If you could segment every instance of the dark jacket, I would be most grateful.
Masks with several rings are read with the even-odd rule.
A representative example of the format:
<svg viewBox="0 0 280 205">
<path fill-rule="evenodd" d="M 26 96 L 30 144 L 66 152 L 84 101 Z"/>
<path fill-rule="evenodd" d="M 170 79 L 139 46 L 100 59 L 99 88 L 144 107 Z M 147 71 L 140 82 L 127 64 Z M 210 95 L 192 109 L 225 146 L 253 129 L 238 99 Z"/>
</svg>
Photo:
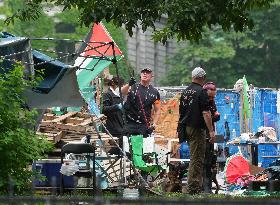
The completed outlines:
<svg viewBox="0 0 280 205">
<path fill-rule="evenodd" d="M 202 112 L 204 111 L 208 111 L 210 110 L 209 97 L 206 91 L 202 87 L 202 86 L 196 83 L 192 82 L 183 92 L 180 98 L 179 113 L 179 123 L 183 123 L 190 127 L 197 128 L 202 128 L 206 129 L 206 125 L 203 116 Z"/>
<path fill-rule="evenodd" d="M 118 104 L 121 103 L 121 99 L 120 96 L 114 94 L 110 88 L 109 88 L 107 92 L 103 94 L 103 108 L 102 113 L 107 116 L 106 125 L 106 126 L 108 130 L 113 136 L 118 136 L 116 137 L 123 135 L 124 122 L 122 114 L 122 110 L 118 107 Z"/>
</svg>

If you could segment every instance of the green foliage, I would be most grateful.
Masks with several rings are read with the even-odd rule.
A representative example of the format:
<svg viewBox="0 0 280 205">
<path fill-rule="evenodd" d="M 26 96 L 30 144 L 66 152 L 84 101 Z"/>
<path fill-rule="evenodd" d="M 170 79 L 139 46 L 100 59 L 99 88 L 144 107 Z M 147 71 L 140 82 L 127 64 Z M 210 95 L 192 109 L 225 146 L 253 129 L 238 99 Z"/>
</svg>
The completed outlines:
<svg viewBox="0 0 280 205">
<path fill-rule="evenodd" d="M 31 19 L 26 21 L 22 21 L 19 19 L 13 19 L 13 24 L 7 25 L 4 24 L 4 20 L 0 20 L 0 31 L 5 30 L 17 36 L 28 37 L 32 38 L 41 37 L 51 37 L 54 35 L 55 27 L 54 20 L 50 17 L 45 14 L 41 11 L 42 13 L 34 20 Z M 24 7 L 25 5 L 24 1 L 20 0 L 5 0 L 4 2 L 4 6 L 0 8 L 6 16 L 8 16 L 19 10 L 19 9 Z M 54 42 L 50 42 L 50 41 L 45 44 L 40 41 L 32 41 L 32 47 L 36 48 L 38 47 L 42 49 L 46 49 L 54 47 Z"/>
<path fill-rule="evenodd" d="M 237 80 L 245 75 L 249 83 L 259 87 L 279 87 L 280 82 L 279 69 L 280 61 L 278 51 L 280 48 L 280 37 L 279 33 L 280 27 L 280 1 L 276 1 L 272 8 L 265 10 L 253 12 L 251 15 L 255 23 L 255 28 L 251 31 L 247 31 L 243 33 L 227 32 L 223 32 L 222 28 L 216 27 L 211 30 L 206 31 L 202 39 L 199 43 L 189 42 L 186 46 L 179 49 L 174 58 L 169 60 L 172 68 L 162 81 L 162 85 L 180 85 L 191 81 L 190 76 L 191 70 L 197 66 L 201 66 L 205 68 L 207 73 L 207 81 L 213 81 L 217 83 L 219 87 L 232 88 L 234 84 Z"/>
<path fill-rule="evenodd" d="M 50 145 L 44 137 L 36 135 L 33 129 L 35 122 L 36 114 L 37 114 L 35 110 L 30 111 L 24 108 L 24 104 L 23 94 L 26 89 L 36 85 L 31 81 L 25 80 L 23 72 L 24 68 L 17 64 L 14 69 L 4 74 L 0 73 L 0 154 L 1 152 L 0 159 L 1 163 L 0 170 L 0 192 L 6 192 L 8 187 L 9 179 L 14 180 L 16 191 L 20 192 L 29 186 L 33 175 L 32 171 L 28 167 L 32 162 L 33 160 L 41 158 L 44 152 L 50 149 Z"/>
<path fill-rule="evenodd" d="M 161 29 L 155 30 L 154 40 L 165 42 L 168 38 L 177 37 L 178 40 L 198 40 L 202 37 L 205 27 L 210 28 L 219 24 L 225 32 L 232 28 L 236 31 L 244 31 L 245 29 L 253 27 L 253 22 L 249 12 L 254 9 L 268 7 L 274 0 L 249 0 L 245 1 L 235 0 L 218 0 L 214 1 L 210 0 L 174 0 L 170 1 L 162 0 L 113 0 L 99 1 L 93 0 L 89 1 L 71 0 L 49 0 L 48 2 L 56 5 L 63 6 L 64 10 L 76 8 L 80 11 L 80 23 L 88 26 L 94 22 L 99 22 L 104 19 L 108 22 L 112 22 L 115 26 L 120 27 L 124 26 L 130 35 L 132 35 L 133 28 L 140 24 L 144 32 L 149 27 L 155 29 L 155 22 L 163 17 L 167 18 L 165 26 Z M 23 20 L 28 20 L 37 18 L 40 13 L 42 5 L 45 1 L 43 0 L 25 0 L 25 7 L 14 13 L 13 17 Z M 10 21 L 15 18 L 9 18 Z"/>
</svg>

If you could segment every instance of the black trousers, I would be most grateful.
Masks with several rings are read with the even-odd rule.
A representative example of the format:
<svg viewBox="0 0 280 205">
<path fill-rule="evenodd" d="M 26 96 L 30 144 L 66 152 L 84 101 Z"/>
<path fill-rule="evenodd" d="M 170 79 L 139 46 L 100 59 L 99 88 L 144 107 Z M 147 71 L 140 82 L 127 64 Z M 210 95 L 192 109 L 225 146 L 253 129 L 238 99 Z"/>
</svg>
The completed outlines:
<svg viewBox="0 0 280 205">
<path fill-rule="evenodd" d="M 143 124 L 132 121 L 127 121 L 127 123 L 125 127 L 125 131 L 128 136 L 131 135 L 143 135 L 143 137 L 148 137 L 148 128 L 146 124 Z"/>
<path fill-rule="evenodd" d="M 203 180 L 203 186 L 204 192 L 208 193 L 212 193 L 211 188 L 212 190 L 212 169 L 213 165 L 214 151 L 214 144 L 210 143 L 208 139 L 207 138 L 206 143 L 205 158 L 204 163 Z"/>
</svg>

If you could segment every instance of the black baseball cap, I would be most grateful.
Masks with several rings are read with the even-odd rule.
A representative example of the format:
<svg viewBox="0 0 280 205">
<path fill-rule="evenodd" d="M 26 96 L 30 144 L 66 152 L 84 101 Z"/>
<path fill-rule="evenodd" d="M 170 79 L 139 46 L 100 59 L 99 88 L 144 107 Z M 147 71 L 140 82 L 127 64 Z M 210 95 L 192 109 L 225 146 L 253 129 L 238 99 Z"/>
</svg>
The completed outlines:
<svg viewBox="0 0 280 205">
<path fill-rule="evenodd" d="M 152 69 L 148 67 L 146 67 L 142 69 L 141 72 L 141 73 L 145 71 L 152 72 Z"/>
</svg>

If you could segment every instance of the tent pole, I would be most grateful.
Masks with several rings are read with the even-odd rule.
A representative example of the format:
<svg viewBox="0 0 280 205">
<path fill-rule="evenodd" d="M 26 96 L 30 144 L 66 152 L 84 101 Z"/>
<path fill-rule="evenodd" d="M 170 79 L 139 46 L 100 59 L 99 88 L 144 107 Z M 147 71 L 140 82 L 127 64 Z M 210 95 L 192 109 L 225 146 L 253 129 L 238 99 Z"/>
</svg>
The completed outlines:
<svg viewBox="0 0 280 205">
<path fill-rule="evenodd" d="M 103 109 L 103 99 L 104 85 L 104 78 L 102 78 L 104 77 L 100 78 L 100 113 L 102 113 Z"/>
</svg>

